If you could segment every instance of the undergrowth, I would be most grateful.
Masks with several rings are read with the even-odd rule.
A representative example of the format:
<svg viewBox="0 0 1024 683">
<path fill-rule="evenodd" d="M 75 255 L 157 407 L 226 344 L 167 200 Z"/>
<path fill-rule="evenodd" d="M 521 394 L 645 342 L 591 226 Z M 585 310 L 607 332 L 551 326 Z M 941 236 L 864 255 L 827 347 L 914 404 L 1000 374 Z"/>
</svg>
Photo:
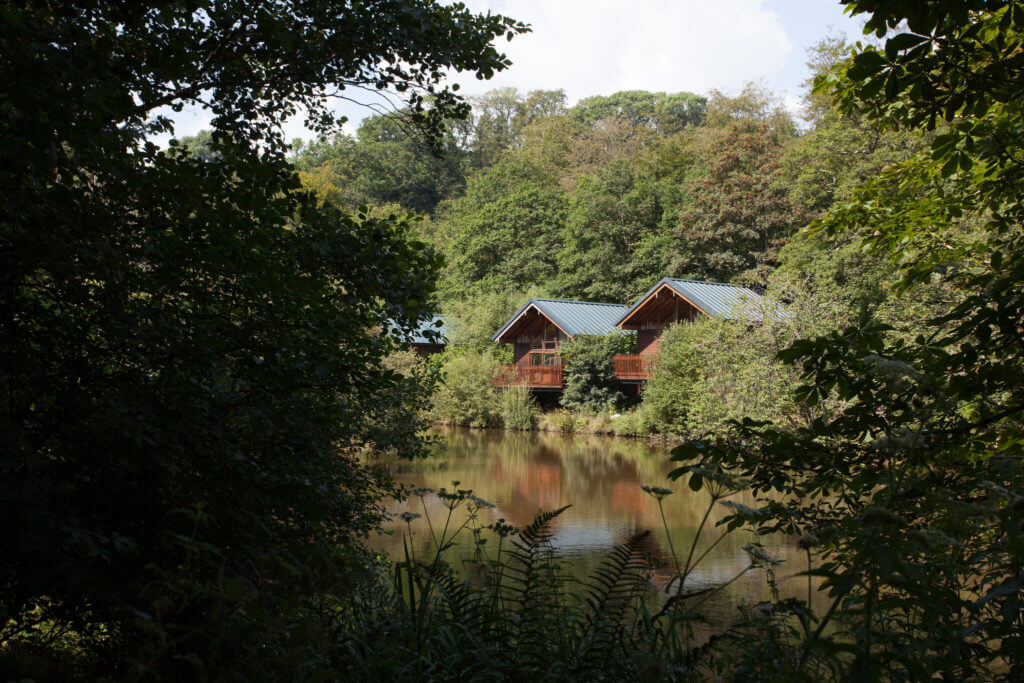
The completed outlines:
<svg viewBox="0 0 1024 683">
<path fill-rule="evenodd" d="M 531 524 L 519 530 L 502 520 L 484 526 L 480 511 L 493 506 L 462 489 L 414 490 L 423 504 L 421 513 L 405 512 L 401 515 L 407 526 L 402 559 L 386 562 L 376 585 L 340 608 L 336 628 L 338 670 L 329 673 L 352 680 L 668 680 L 701 679 L 722 666 L 716 661 L 717 643 L 743 636 L 739 626 L 713 637 L 697 636 L 695 627 L 703 622 L 700 609 L 708 600 L 751 569 L 766 568 L 774 586 L 771 560 L 757 543 L 746 546 L 749 562 L 735 577 L 717 586 L 696 589 L 688 578 L 727 532 L 707 544 L 701 541 L 711 509 L 743 484 L 718 474 L 704 522 L 684 556 L 669 543 L 671 560 L 669 584 L 655 588 L 650 580 L 657 562 L 649 551 L 650 532 L 641 532 L 610 551 L 590 576 L 577 580 L 554 546 L 554 522 L 569 506 L 539 513 Z M 431 542 L 429 557 L 417 557 L 411 541 L 414 522 L 427 527 Z M 465 533 L 472 536 L 473 558 L 453 558 L 456 539 Z M 437 495 L 448 510 L 444 520 L 431 519 L 424 499 Z M 643 487 L 660 506 L 669 489 Z M 464 562 L 463 571 L 457 571 L 456 561 Z M 763 621 L 763 612 L 751 612 Z"/>
</svg>

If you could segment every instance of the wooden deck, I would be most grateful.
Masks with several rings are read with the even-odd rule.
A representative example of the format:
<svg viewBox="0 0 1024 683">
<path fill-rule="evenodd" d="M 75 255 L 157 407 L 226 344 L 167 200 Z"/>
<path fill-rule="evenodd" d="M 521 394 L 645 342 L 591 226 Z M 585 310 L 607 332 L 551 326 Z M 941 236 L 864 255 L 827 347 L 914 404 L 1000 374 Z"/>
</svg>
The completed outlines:
<svg viewBox="0 0 1024 683">
<path fill-rule="evenodd" d="M 643 355 L 617 355 L 613 359 L 615 377 L 620 380 L 631 381 L 643 381 L 649 379 L 651 374 L 652 361 L 649 356 Z"/>
<path fill-rule="evenodd" d="M 532 388 L 546 388 L 557 389 L 563 387 L 563 374 L 561 365 L 517 366 L 513 365 L 502 367 L 494 379 L 494 386 L 524 386 Z"/>
<path fill-rule="evenodd" d="M 563 387 L 563 365 L 535 365 L 523 366 L 510 365 L 501 367 L 492 384 L 500 387 L 517 386 L 542 389 L 559 389 Z M 618 355 L 613 358 L 615 378 L 627 382 L 641 382 L 650 378 L 652 362 L 649 356 L 641 355 Z"/>
</svg>

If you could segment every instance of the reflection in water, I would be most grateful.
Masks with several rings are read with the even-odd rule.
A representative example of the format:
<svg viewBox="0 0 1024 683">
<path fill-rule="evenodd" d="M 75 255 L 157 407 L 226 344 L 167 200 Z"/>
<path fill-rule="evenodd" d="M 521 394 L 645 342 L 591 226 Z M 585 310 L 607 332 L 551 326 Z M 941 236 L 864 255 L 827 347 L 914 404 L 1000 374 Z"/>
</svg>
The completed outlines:
<svg viewBox="0 0 1024 683">
<path fill-rule="evenodd" d="M 569 436 L 535 432 L 450 429 L 437 431 L 442 440 L 431 459 L 390 464 L 397 479 L 414 487 L 451 488 L 454 481 L 497 507 L 480 511 L 483 526 L 501 518 L 520 528 L 530 523 L 538 511 L 573 505 L 554 521 L 555 545 L 580 579 L 597 566 L 609 549 L 644 530 L 651 530 L 651 552 L 665 565 L 655 573 L 654 583 L 667 581 L 672 560 L 656 500 L 640 489 L 641 485 L 663 486 L 676 492 L 663 500 L 671 540 L 682 562 L 688 552 L 710 502 L 708 493 L 691 491 L 684 480 L 670 482 L 666 476 L 675 466 L 668 459 L 668 450 L 640 441 L 605 437 Z M 747 532 L 734 532 L 721 541 L 696 569 L 687 585 L 694 588 L 724 584 L 747 567 L 750 561 L 743 548 L 752 538 Z M 762 570 L 749 573 L 709 603 L 709 617 L 718 622 L 730 621 L 740 600 L 752 603 L 770 597 Z M 789 579 L 803 567 L 802 554 L 790 539 L 774 536 L 761 539 L 768 554 L 786 562 L 776 570 L 784 593 L 806 596 L 806 579 Z M 427 512 L 435 525 L 449 513 L 435 495 L 390 504 L 389 512 Z M 395 533 L 374 538 L 371 545 L 401 558 L 405 523 L 396 519 L 387 528 Z M 695 558 L 724 531 L 714 525 L 730 513 L 726 507 L 715 505 L 698 543 Z M 424 518 L 412 522 L 415 556 L 426 557 L 432 554 L 431 540 Z M 472 556 L 472 538 L 465 532 L 447 556 L 455 564 Z M 748 493 L 730 496 L 736 502 L 755 505 Z"/>
</svg>

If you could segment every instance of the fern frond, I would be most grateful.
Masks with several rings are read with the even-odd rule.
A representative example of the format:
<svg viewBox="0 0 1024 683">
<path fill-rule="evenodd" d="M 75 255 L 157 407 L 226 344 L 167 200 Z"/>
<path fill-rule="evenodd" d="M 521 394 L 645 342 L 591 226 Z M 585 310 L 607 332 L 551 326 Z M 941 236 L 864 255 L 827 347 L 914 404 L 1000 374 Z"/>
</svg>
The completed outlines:
<svg viewBox="0 0 1024 683">
<path fill-rule="evenodd" d="M 549 524 L 572 505 L 567 505 L 554 510 L 538 512 L 531 524 L 521 530 L 514 540 L 515 544 L 521 548 L 538 546 L 547 542 L 553 537 Z"/>
<path fill-rule="evenodd" d="M 465 625 L 479 632 L 482 625 L 484 612 L 484 600 L 480 592 L 472 588 L 468 579 L 461 579 L 457 577 L 450 567 L 439 567 L 434 568 L 431 577 L 438 591 L 437 606 L 443 609 L 452 622 Z"/>
<path fill-rule="evenodd" d="M 627 542 L 613 549 L 599 566 L 583 584 L 585 588 L 583 612 L 576 646 L 575 659 L 580 665 L 591 659 L 590 654 L 595 651 L 607 652 L 614 648 L 628 646 L 629 639 L 622 637 L 632 631 L 640 615 L 630 612 L 645 582 L 648 566 L 645 552 L 649 531 L 632 536 Z"/>
<path fill-rule="evenodd" d="M 507 610 L 506 633 L 515 643 L 515 658 L 519 665 L 527 668 L 539 666 L 540 661 L 552 661 L 552 651 L 561 652 L 566 650 L 565 610 L 562 603 L 564 574 L 553 556 L 551 544 L 554 534 L 550 527 L 552 521 L 571 506 L 565 506 L 559 509 L 538 513 L 533 522 L 522 530 L 513 540 L 504 565 L 502 593 Z M 561 639 L 552 641 L 551 635 Z"/>
</svg>

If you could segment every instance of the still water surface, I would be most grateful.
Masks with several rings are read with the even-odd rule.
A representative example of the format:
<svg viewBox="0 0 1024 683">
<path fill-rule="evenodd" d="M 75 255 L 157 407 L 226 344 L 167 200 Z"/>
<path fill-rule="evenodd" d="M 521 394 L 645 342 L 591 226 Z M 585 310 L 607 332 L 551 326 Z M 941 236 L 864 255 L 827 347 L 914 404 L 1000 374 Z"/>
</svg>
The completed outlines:
<svg viewBox="0 0 1024 683">
<path fill-rule="evenodd" d="M 435 432 L 442 439 L 429 459 L 391 464 L 398 480 L 411 486 L 453 489 L 452 482 L 496 506 L 481 512 L 481 524 L 489 524 L 501 518 L 520 528 L 530 523 L 538 511 L 573 505 L 554 521 L 555 547 L 579 579 L 598 565 L 609 549 L 642 531 L 651 530 L 650 550 L 663 565 L 653 576 L 654 584 L 667 582 L 673 562 L 656 500 L 640 489 L 642 484 L 670 488 L 675 492 L 662 500 L 670 537 L 681 563 L 686 558 L 711 499 L 705 491 L 691 492 L 684 479 L 672 482 L 666 475 L 676 467 L 669 459 L 669 447 L 651 445 L 643 441 L 600 436 L 570 436 L 536 432 L 509 432 L 493 430 L 446 429 Z M 753 538 L 748 532 L 729 533 L 701 562 L 687 586 L 698 588 L 722 585 L 742 573 L 751 561 L 743 548 Z M 737 603 L 754 604 L 771 596 L 763 570 L 749 571 L 708 602 L 706 616 L 716 623 L 728 623 L 736 614 Z M 759 539 L 770 556 L 783 561 L 776 571 L 783 593 L 806 597 L 806 579 L 792 576 L 806 567 L 804 555 L 790 538 L 775 535 Z M 406 510 L 424 514 L 424 505 L 437 530 L 448 512 L 436 495 L 390 504 L 389 511 L 396 515 Z M 391 532 L 372 539 L 372 546 L 402 558 L 406 523 L 396 519 L 385 528 Z M 714 506 L 696 546 L 695 558 L 725 531 L 715 524 L 731 512 L 720 505 Z M 432 556 L 431 538 L 424 517 L 412 521 L 412 542 L 417 558 Z M 472 536 L 465 531 L 447 557 L 456 566 L 473 556 Z M 741 504 L 755 505 L 749 494 L 739 493 L 728 498 Z"/>
</svg>

